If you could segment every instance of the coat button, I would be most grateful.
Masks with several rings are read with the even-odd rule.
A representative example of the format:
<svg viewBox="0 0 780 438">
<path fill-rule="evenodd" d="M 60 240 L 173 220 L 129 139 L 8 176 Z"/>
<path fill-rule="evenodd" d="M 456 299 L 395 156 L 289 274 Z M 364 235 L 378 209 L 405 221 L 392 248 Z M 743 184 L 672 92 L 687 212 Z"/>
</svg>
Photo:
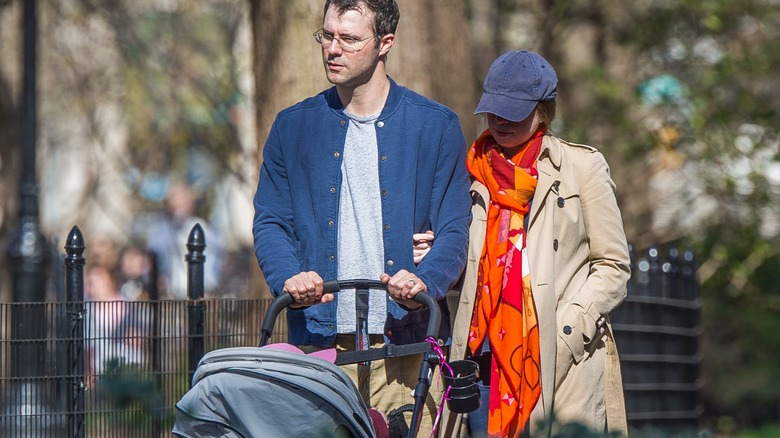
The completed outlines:
<svg viewBox="0 0 780 438">
<path fill-rule="evenodd" d="M 340 123 L 341 126 L 345 126 L 346 125 L 346 121 L 345 120 L 341 120 Z"/>
<path fill-rule="evenodd" d="M 333 154 L 335 158 L 339 158 L 340 156 L 340 152 L 336 151 L 338 152 L 334 152 L 334 154 Z"/>
<path fill-rule="evenodd" d="M 567 325 L 563 327 L 563 330 L 564 334 L 569 335 L 572 333 L 572 328 L 568 325 Z"/>
<path fill-rule="evenodd" d="M 331 187 L 329 191 L 331 192 L 329 193 L 334 193 L 336 192 L 336 188 L 335 187 Z"/>
<path fill-rule="evenodd" d="M 557 199 L 557 203 L 558 207 L 563 208 L 565 204 L 565 200 L 561 197 L 558 197 Z"/>
<path fill-rule="evenodd" d="M 383 121 L 380 121 L 377 123 L 377 127 L 382 128 L 384 126 L 384 122 Z"/>
<path fill-rule="evenodd" d="M 388 267 L 392 267 L 394 263 L 393 260 L 388 260 L 386 263 L 386 264 Z"/>
<path fill-rule="evenodd" d="M 554 239 L 553 243 L 553 247 L 554 251 L 557 251 L 558 247 L 558 240 L 556 239 Z"/>
</svg>

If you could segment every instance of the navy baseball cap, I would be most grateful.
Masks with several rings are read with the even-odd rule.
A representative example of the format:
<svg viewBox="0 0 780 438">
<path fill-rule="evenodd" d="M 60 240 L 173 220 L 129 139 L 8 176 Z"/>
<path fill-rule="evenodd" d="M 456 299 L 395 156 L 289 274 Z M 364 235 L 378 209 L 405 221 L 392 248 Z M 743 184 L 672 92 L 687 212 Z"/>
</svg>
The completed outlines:
<svg viewBox="0 0 780 438">
<path fill-rule="evenodd" d="M 517 122 L 524 120 L 529 116 L 538 102 L 553 100 L 557 95 L 557 76 L 553 68 L 544 58 L 537 54 L 529 51 L 510 51 L 497 58 L 492 64 L 484 81 L 482 96 L 474 114 L 491 113 L 510 121 Z"/>
</svg>

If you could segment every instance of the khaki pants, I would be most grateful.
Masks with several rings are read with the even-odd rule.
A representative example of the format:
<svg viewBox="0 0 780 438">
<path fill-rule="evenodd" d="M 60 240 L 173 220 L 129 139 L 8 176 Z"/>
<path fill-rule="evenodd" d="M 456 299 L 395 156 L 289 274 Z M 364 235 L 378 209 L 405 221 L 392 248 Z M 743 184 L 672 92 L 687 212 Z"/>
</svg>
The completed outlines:
<svg viewBox="0 0 780 438">
<path fill-rule="evenodd" d="M 418 382 L 420 368 L 423 358 L 422 353 L 408 356 L 391 358 L 371 362 L 369 384 L 370 406 L 377 409 L 387 415 L 393 410 L 415 402 L 412 393 Z M 428 392 L 423 411 L 417 436 L 422 438 L 430 436 L 442 394 L 442 385 L 439 375 L 439 367 L 436 367 Z M 336 350 L 355 351 L 355 337 L 351 334 L 336 336 Z M 340 366 L 358 386 L 358 364 L 350 364 Z M 371 348 L 380 348 L 384 346 L 384 338 L 380 335 L 370 335 Z M 406 424 L 410 426 L 412 415 L 408 411 L 405 415 Z M 311 346 L 303 346 L 302 349 L 311 351 Z"/>
</svg>

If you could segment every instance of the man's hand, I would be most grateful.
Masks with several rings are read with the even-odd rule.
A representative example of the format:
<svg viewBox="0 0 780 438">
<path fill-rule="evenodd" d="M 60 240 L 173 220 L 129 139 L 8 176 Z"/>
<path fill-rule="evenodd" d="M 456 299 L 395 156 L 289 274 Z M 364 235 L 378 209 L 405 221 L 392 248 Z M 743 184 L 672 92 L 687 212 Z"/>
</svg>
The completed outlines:
<svg viewBox="0 0 780 438">
<path fill-rule="evenodd" d="M 298 273 L 284 282 L 284 291 L 290 293 L 294 299 L 295 303 L 290 305 L 291 308 L 299 308 L 321 303 L 327 303 L 334 300 L 334 295 L 330 293 L 324 294 L 323 289 L 324 280 L 316 272 L 312 271 Z"/>
<path fill-rule="evenodd" d="M 418 308 L 422 305 L 412 300 L 418 293 L 427 290 L 427 286 L 423 283 L 421 279 L 414 274 L 402 269 L 392 276 L 384 272 L 380 277 L 380 281 L 387 285 L 387 290 L 391 297 L 406 307 L 413 310 Z"/>
<path fill-rule="evenodd" d="M 434 237 L 433 231 L 430 230 L 424 233 L 419 233 L 413 234 L 413 249 L 414 263 L 419 264 L 425 256 L 429 252 L 431 248 L 433 243 Z"/>
</svg>

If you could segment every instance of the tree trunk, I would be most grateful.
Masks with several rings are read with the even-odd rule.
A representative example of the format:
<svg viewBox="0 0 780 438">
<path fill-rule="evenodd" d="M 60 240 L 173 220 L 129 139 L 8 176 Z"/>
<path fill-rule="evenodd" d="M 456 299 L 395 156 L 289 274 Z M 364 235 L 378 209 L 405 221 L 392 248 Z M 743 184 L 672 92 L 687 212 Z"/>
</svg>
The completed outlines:
<svg viewBox="0 0 780 438">
<path fill-rule="evenodd" d="M 448 106 L 458 113 L 468 140 L 475 136 L 473 109 L 476 104 L 475 83 L 468 41 L 466 36 L 467 23 L 464 4 L 461 0 L 399 0 L 401 17 L 396 37 L 396 44 L 391 51 L 388 62 L 388 72 L 398 83 Z M 313 2 L 309 0 L 252 0 L 251 13 L 254 31 L 254 58 L 257 107 L 258 154 L 277 112 L 330 86 L 325 78 L 319 47 L 310 35 L 321 26 L 324 2 Z"/>
<path fill-rule="evenodd" d="M 0 134 L 0 191 L 0 266 L 4 267 L 0 272 L 0 302 L 11 302 L 11 290 L 10 273 L 8 269 L 7 256 L 8 238 L 18 223 L 16 220 L 18 207 L 21 158 L 20 153 L 21 149 L 18 113 L 15 102 L 14 94 L 19 92 L 18 86 L 15 90 L 11 78 L 6 76 L 7 71 L 0 69 Z M 21 4 L 16 8 L 6 8 L 9 2 L 0 2 L 0 27 L 5 26 L 13 27 L 13 34 L 18 35 L 18 39 L 14 38 L 10 41 L 2 41 L 2 51 L 11 66 L 19 66 L 18 62 L 11 62 L 11 58 L 21 60 L 21 53 L 17 50 L 8 50 L 15 46 L 21 49 Z"/>
</svg>

